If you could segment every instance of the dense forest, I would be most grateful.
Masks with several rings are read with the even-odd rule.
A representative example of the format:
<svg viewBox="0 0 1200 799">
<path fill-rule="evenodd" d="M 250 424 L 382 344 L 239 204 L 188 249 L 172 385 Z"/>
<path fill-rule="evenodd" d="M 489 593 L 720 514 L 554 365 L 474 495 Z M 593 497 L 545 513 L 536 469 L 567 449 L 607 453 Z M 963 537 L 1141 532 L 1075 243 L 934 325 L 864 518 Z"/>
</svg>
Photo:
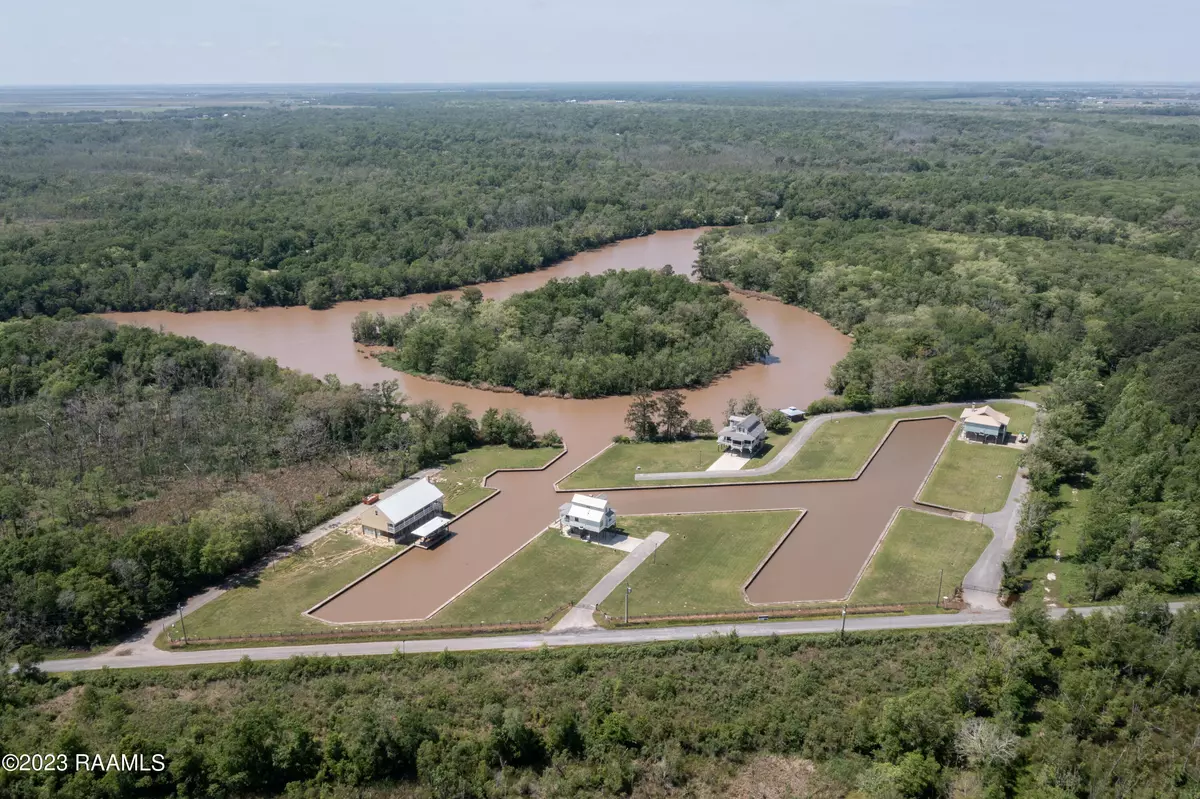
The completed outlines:
<svg viewBox="0 0 1200 799">
<path fill-rule="evenodd" d="M 430 402 L 409 404 L 390 382 L 365 389 L 283 370 L 274 363 L 230 348 L 94 319 L 34 319 L 0 323 L 0 524 L 0 652 L 25 643 L 71 647 L 105 642 L 252 562 L 371 490 L 481 443 L 535 444 L 530 423 L 511 415 L 485 414 L 483 429 L 461 404 L 447 411 Z"/>
<path fill-rule="evenodd" d="M 395 318 L 363 312 L 353 322 L 354 341 L 395 348 L 380 359 L 404 371 L 434 375 L 451 380 L 511 387 L 529 395 L 546 391 L 579 398 L 702 385 L 742 365 L 760 360 L 770 352 L 770 337 L 750 324 L 740 304 L 726 295 L 724 288 L 693 283 L 685 276 L 642 269 L 550 281 L 542 287 L 498 301 L 484 301 L 478 289 L 468 288 L 457 303 L 444 296 Z"/>
<path fill-rule="evenodd" d="M 1022 604 L 1011 627 L 757 639 L 713 637 L 674 644 L 576 648 L 520 653 L 402 655 L 380 658 L 323 658 L 164 670 L 86 672 L 71 676 L 42 676 L 30 664 L 0 678 L 0 743 L 8 752 L 63 752 L 71 759 L 66 772 L 0 772 L 0 790 L 11 797 L 214 797 L 264 795 L 299 797 L 577 797 L 854 796 L 863 799 L 1032 796 L 1052 798 L 1192 796 L 1200 787 L 1195 733 L 1200 722 L 1200 611 L 1192 608 L 1173 617 L 1161 602 L 1143 590 L 1127 593 L 1119 613 L 1049 622 L 1039 604 Z M 74 770 L 74 754 L 163 754 L 166 770 L 146 774 Z"/>
<path fill-rule="evenodd" d="M 0 317 L 75 310 L 191 309 L 310 304 L 450 288 L 534 269 L 584 248 L 658 229 L 800 218 L 889 220 L 943 230 L 1123 244 L 1148 252 L 1190 258 L 1200 249 L 1200 206 L 1196 157 L 1200 126 L 1193 117 L 1147 117 L 1066 110 L 993 108 L 926 103 L 904 92 L 838 92 L 777 88 L 710 94 L 683 92 L 684 102 L 654 102 L 655 92 L 634 93 L 642 102 L 597 105 L 551 102 L 557 95 L 367 96 L 338 101 L 374 107 L 307 109 L 231 109 L 227 114 L 183 112 L 124 119 L 82 114 L 0 115 L 0 150 L 6 154 L 0 199 Z"/>
</svg>

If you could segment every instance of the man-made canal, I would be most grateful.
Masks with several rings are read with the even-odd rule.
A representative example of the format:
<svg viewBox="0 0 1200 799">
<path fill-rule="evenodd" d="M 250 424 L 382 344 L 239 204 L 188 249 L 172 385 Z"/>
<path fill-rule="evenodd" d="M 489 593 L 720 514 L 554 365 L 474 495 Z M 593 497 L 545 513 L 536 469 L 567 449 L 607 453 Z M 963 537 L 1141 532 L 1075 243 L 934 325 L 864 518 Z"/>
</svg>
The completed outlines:
<svg viewBox="0 0 1200 799">
<path fill-rule="evenodd" d="M 501 473 L 489 482 L 502 493 L 452 524 L 453 538 L 434 550 L 413 550 L 319 610 L 320 617 L 333 622 L 423 619 L 506 558 L 555 518 L 562 498 L 552 484 L 604 447 L 622 429 L 629 398 L 570 400 L 497 393 L 429 381 L 386 368 L 353 344 L 350 323 L 360 311 L 400 313 L 436 295 L 414 295 L 402 298 L 342 303 L 324 312 L 301 307 L 181 314 L 155 311 L 106 315 L 116 322 L 146 325 L 275 358 L 281 365 L 320 376 L 334 373 L 345 382 L 399 381 L 402 390 L 412 401 L 463 402 L 478 414 L 488 407 L 519 409 L 539 431 L 554 428 L 563 436 L 569 452 L 544 471 Z M 763 486 L 697 487 L 612 492 L 610 498 L 619 514 L 807 507 L 809 513 L 748 589 L 754 602 L 835 598 L 845 593 L 896 506 L 909 503 L 948 432 L 948 421 L 901 423 L 859 482 Z M 727 399 L 754 392 L 766 407 L 802 406 L 825 393 L 824 383 L 831 367 L 848 352 L 851 340 L 814 314 L 771 300 L 739 297 L 751 321 L 770 335 L 775 344 L 768 362 L 743 368 L 705 388 L 686 392 L 691 415 L 709 417 L 719 426 Z M 686 273 L 695 260 L 694 244 L 700 230 L 662 232 L 583 253 L 552 267 L 480 286 L 485 297 L 498 299 L 542 285 L 551 279 L 616 269 L 672 267 Z"/>
</svg>

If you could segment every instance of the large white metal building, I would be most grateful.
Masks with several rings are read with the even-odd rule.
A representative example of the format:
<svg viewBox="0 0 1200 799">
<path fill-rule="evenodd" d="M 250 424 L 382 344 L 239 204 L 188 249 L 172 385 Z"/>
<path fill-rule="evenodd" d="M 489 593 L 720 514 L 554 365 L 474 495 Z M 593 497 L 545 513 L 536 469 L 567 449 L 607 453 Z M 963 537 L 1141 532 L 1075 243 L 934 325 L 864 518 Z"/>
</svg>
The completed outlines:
<svg viewBox="0 0 1200 799">
<path fill-rule="evenodd" d="M 442 516 L 444 496 L 440 490 L 426 479 L 422 478 L 392 495 L 370 506 L 359 515 L 365 533 L 372 532 L 377 535 L 384 535 L 398 542 L 410 540 L 418 546 L 427 547 L 444 537 L 450 520 Z"/>
</svg>

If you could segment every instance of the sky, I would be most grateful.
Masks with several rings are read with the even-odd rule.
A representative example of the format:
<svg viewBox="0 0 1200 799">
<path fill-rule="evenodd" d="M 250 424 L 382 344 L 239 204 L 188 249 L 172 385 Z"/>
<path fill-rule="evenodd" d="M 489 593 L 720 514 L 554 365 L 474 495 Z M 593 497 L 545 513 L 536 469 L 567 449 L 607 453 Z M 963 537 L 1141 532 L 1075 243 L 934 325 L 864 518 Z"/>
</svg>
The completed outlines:
<svg viewBox="0 0 1200 799">
<path fill-rule="evenodd" d="M 1200 2 L 1193 0 L 625 0 L 215 0 L 171 2 L 162 0 L 9 0 L 0 16 L 0 85 L 284 83 L 365 83 L 665 81 L 907 81 L 1200 82 Z"/>
</svg>

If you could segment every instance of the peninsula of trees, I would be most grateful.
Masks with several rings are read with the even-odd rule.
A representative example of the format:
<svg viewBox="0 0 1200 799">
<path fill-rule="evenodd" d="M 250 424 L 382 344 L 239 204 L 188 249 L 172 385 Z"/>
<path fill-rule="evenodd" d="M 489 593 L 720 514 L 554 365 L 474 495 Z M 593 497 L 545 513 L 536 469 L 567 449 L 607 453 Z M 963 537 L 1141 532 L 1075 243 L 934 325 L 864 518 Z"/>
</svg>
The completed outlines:
<svg viewBox="0 0 1200 799">
<path fill-rule="evenodd" d="M 719 286 L 697 284 L 668 270 L 611 271 L 601 275 L 549 281 L 544 287 L 499 301 L 484 301 L 478 289 L 467 288 L 458 302 L 444 296 L 395 318 L 363 312 L 353 322 L 353 338 L 360 343 L 393 347 L 395 351 L 379 356 L 382 361 L 404 371 L 475 384 L 509 387 L 528 394 L 546 392 L 577 397 L 592 397 L 702 385 L 740 366 L 761 360 L 771 349 L 770 337 L 749 323 L 740 305 Z"/>
</svg>

